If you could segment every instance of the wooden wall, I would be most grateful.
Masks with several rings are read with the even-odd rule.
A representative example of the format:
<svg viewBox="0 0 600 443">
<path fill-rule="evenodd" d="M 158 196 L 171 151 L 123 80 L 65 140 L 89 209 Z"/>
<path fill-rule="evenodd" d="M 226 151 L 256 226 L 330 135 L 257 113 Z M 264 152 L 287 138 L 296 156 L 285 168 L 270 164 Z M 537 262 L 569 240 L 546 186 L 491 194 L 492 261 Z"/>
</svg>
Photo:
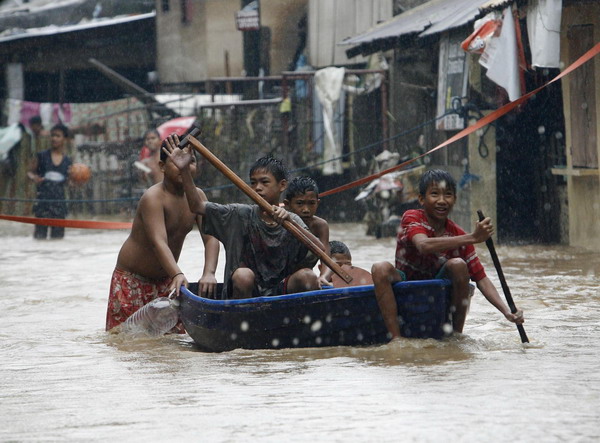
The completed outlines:
<svg viewBox="0 0 600 443">
<path fill-rule="evenodd" d="M 598 168 L 598 157 L 600 150 L 600 143 L 598 139 L 598 131 L 600 127 L 600 112 L 597 107 L 600 102 L 600 57 L 595 57 L 563 80 L 564 106 L 565 119 L 567 168 L 563 171 L 553 171 L 566 175 L 568 184 L 569 226 L 569 241 L 570 245 L 596 249 L 600 248 L 600 172 Z M 561 37 L 561 66 L 566 67 L 600 40 L 600 3 L 582 3 L 570 3 L 563 10 Z"/>
<path fill-rule="evenodd" d="M 579 246 L 594 249 L 600 248 L 600 172 L 598 168 L 598 155 L 600 148 L 597 134 L 600 126 L 600 113 L 597 108 L 600 101 L 600 57 L 595 57 L 563 80 L 567 165 L 565 171 L 553 171 L 567 175 L 569 211 L 569 243 L 573 246 Z M 573 3 L 563 9 L 561 37 L 561 65 L 566 67 L 600 40 L 600 3 Z"/>
</svg>

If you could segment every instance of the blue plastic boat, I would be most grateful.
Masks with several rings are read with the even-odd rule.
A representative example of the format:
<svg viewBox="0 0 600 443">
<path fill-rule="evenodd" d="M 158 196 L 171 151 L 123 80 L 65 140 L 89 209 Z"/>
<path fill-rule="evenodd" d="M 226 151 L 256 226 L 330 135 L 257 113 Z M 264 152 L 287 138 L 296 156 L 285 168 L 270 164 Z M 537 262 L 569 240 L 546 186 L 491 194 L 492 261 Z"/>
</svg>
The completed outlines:
<svg viewBox="0 0 600 443">
<path fill-rule="evenodd" d="M 360 346 L 386 343 L 389 339 L 373 291 L 373 285 L 336 288 L 270 297 L 261 297 L 237 300 L 215 300 L 197 296 L 189 290 L 182 288 L 180 317 L 188 333 L 200 349 L 207 351 L 226 351 L 238 348 L 253 349 L 267 349 L 334 346 Z M 451 318 L 449 314 L 450 284 L 449 280 L 427 280 L 396 283 L 394 287 L 403 337 L 442 339 L 451 329 Z"/>
</svg>

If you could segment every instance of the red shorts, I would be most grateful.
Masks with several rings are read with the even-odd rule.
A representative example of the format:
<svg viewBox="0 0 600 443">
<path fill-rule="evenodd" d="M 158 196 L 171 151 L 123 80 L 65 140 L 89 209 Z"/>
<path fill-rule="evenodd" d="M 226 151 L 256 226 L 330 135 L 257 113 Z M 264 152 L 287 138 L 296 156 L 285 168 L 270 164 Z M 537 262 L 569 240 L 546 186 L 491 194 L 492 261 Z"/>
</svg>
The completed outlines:
<svg viewBox="0 0 600 443">
<path fill-rule="evenodd" d="M 158 297 L 168 296 L 171 279 L 167 278 L 160 280 L 149 280 L 139 275 L 135 274 L 115 268 L 112 277 L 107 310 L 106 323 L 106 329 L 107 331 L 120 324 L 139 309 L 146 304 Z M 179 321 L 173 332 L 184 333 L 184 327 Z"/>
</svg>

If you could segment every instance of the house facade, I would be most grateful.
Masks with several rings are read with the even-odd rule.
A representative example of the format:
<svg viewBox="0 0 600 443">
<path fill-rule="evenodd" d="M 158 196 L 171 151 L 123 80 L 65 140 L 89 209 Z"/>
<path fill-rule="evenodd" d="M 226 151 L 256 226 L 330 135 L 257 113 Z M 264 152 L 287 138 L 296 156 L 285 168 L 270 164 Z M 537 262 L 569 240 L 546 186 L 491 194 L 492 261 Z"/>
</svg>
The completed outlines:
<svg viewBox="0 0 600 443">
<path fill-rule="evenodd" d="M 382 50 L 390 60 L 390 111 L 396 124 L 391 126 L 392 136 L 416 125 L 415 116 L 422 121 L 438 117 L 434 131 L 423 131 L 425 151 L 456 134 L 462 127 L 449 127 L 441 122 L 470 124 L 512 100 L 506 89 L 491 79 L 496 74 L 483 67 L 478 54 L 455 50 L 474 30 L 475 21 L 494 11 L 499 18 L 511 6 L 517 43 L 522 45 L 521 82 L 522 94 L 543 85 L 548 85 L 515 110 L 499 118 L 482 130 L 431 155 L 430 165 L 441 165 L 452 171 L 461 184 L 460 201 L 455 217 L 466 226 L 471 226 L 476 210 L 480 209 L 497 220 L 499 240 L 505 242 L 568 243 L 575 246 L 597 247 L 598 187 L 598 112 L 598 56 L 559 82 L 547 83 L 598 42 L 598 1 L 524 1 L 431 0 L 415 7 L 368 31 L 343 42 L 349 55 L 364 55 Z M 544 46 L 557 64 L 536 63 L 533 54 L 539 59 L 539 45 L 534 45 L 542 34 L 534 22 L 534 16 L 546 18 L 543 41 L 554 40 L 560 44 Z M 456 105 L 457 115 L 443 117 L 444 109 L 452 112 L 452 102 Z M 407 113 L 409 119 L 401 120 L 404 109 L 420 111 Z M 416 73 L 415 66 L 422 66 L 427 74 Z"/>
</svg>

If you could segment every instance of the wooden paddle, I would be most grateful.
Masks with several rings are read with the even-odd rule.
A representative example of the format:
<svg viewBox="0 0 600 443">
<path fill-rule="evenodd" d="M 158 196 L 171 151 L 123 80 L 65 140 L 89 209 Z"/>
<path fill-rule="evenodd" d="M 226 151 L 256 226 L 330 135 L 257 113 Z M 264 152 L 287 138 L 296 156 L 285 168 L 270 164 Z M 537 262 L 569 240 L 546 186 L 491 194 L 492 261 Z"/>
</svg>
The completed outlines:
<svg viewBox="0 0 600 443">
<path fill-rule="evenodd" d="M 193 130 L 186 137 L 189 144 L 230 180 L 243 192 L 255 202 L 259 205 L 259 207 L 269 215 L 273 215 L 273 207 L 231 170 L 219 159 L 196 139 L 194 135 L 200 133 Z M 349 283 L 354 279 L 346 272 L 323 251 L 306 236 L 304 228 L 291 220 L 285 220 L 282 225 L 286 229 L 297 239 L 304 244 L 324 263 L 346 282 Z M 178 146 L 185 146 L 181 141 Z"/>
<path fill-rule="evenodd" d="M 515 305 L 511 294 L 502 270 L 499 259 L 495 250 L 492 238 L 490 237 L 485 243 L 488 248 L 501 283 L 502 288 L 508 305 L 512 313 L 516 313 L 517 309 Z M 529 341 L 524 329 L 523 325 L 517 324 L 518 331 L 520 335 L 522 343 L 528 343 Z M 477 212 L 480 222 L 485 218 L 481 210 L 478 210 Z"/>
</svg>

